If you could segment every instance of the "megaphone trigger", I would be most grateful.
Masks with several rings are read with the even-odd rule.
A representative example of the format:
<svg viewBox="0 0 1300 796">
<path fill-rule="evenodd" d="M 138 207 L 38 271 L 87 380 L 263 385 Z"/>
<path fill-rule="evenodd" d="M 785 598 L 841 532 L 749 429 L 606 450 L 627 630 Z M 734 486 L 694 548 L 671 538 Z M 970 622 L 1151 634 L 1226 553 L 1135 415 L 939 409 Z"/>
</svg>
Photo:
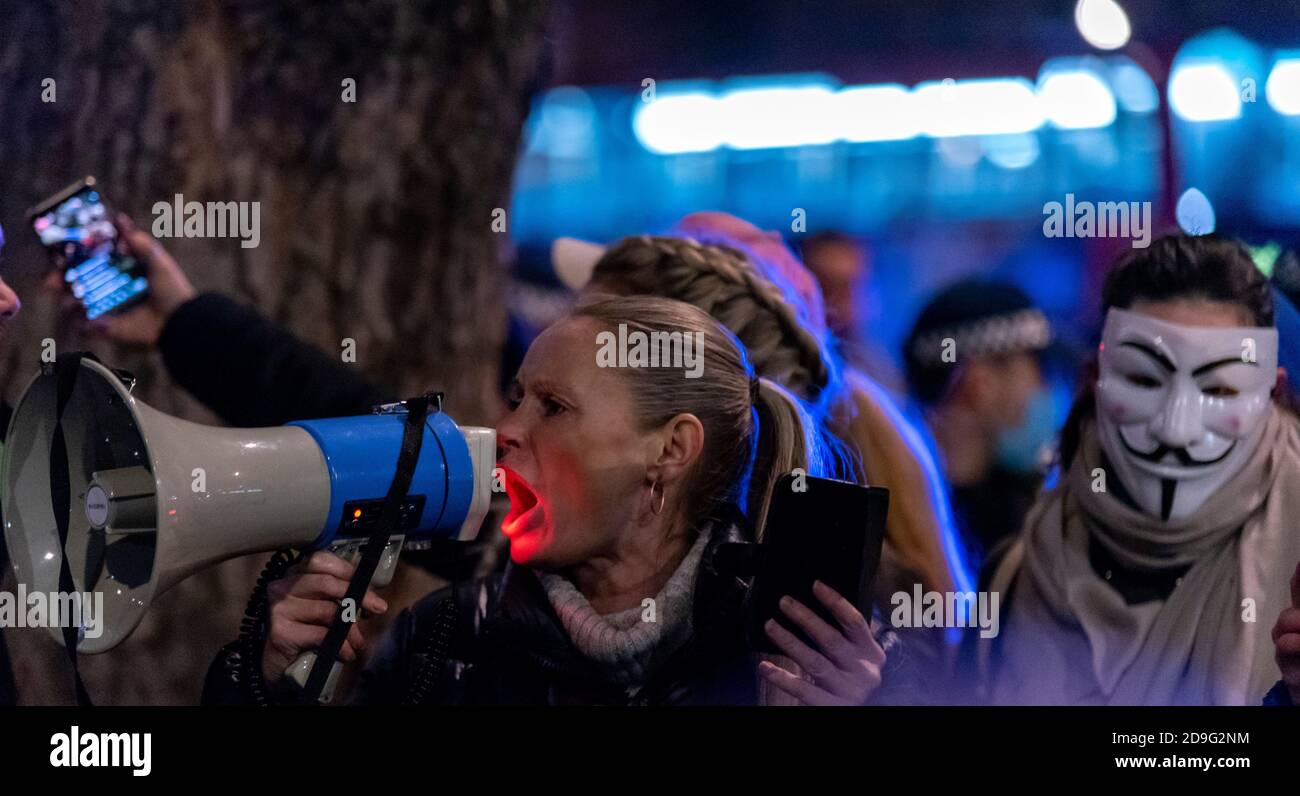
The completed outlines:
<svg viewBox="0 0 1300 796">
<path fill-rule="evenodd" d="M 332 699 L 332 683 L 337 682 L 339 666 L 336 660 L 355 617 L 348 619 L 347 605 L 359 606 L 368 589 L 384 548 L 399 527 L 399 518 L 411 486 L 424 442 L 430 398 L 427 394 L 407 401 L 407 414 L 404 420 L 401 443 L 392 478 L 387 490 L 376 525 L 365 542 L 344 599 L 322 644 L 311 663 L 301 697 L 303 703 L 311 705 L 323 697 L 326 702 Z"/>
<path fill-rule="evenodd" d="M 383 549 L 373 575 L 369 583 L 369 588 L 381 588 L 390 584 L 406 538 L 399 534 L 391 538 Z M 318 657 L 316 652 L 306 652 L 299 656 L 285 671 L 285 676 L 305 692 Z M 330 545 L 327 549 L 355 566 L 361 559 L 366 542 L 349 540 Z M 337 682 L 343 668 L 341 663 L 336 661 L 332 666 L 330 673 L 317 699 L 323 705 L 332 701 Z"/>
</svg>

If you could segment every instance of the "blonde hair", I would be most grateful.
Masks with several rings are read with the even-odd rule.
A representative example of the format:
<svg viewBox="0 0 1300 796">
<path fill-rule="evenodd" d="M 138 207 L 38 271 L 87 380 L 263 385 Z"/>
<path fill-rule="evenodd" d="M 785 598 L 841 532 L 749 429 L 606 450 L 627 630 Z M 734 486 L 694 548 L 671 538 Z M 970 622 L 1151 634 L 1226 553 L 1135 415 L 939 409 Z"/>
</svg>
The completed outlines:
<svg viewBox="0 0 1300 796">
<path fill-rule="evenodd" d="M 591 289 L 619 294 L 655 295 L 687 302 L 717 319 L 741 340 L 758 372 L 788 388 L 810 403 L 818 405 L 824 391 L 834 382 L 834 361 L 820 339 L 799 317 L 799 309 L 776 283 L 764 276 L 744 253 L 729 246 L 700 243 L 690 238 L 659 236 L 626 237 L 610 248 L 594 267 Z"/>
<path fill-rule="evenodd" d="M 690 335 L 702 341 L 700 377 L 688 379 L 682 368 L 667 366 L 620 368 L 621 375 L 631 380 L 637 418 L 645 431 L 662 425 L 683 412 L 697 417 L 704 429 L 704 445 L 689 482 L 693 487 L 678 500 L 678 508 L 688 521 L 697 523 L 709 517 L 719 517 L 724 504 L 736 503 L 761 527 L 776 477 L 799 466 L 814 475 L 824 469 L 824 456 L 809 432 L 815 426 L 797 398 L 771 381 L 757 377 L 742 345 L 727 328 L 701 309 L 684 302 L 649 296 L 617 297 L 595 296 L 577 305 L 571 317 L 592 319 L 605 331 L 615 332 L 623 325 L 629 334 L 642 331 L 651 345 L 669 345 L 669 334 Z M 671 351 L 662 351 L 652 361 L 671 363 Z"/>
<path fill-rule="evenodd" d="M 735 247 L 679 237 L 635 236 L 616 242 L 595 265 L 590 289 L 620 295 L 655 295 L 688 302 L 722 322 L 745 346 L 756 370 L 794 393 L 806 403 L 813 416 L 820 449 L 834 455 L 834 470 L 842 477 L 887 487 L 892 495 L 886 550 L 901 571 L 917 575 L 928 590 L 952 591 L 956 576 L 943 550 L 943 528 L 948 524 L 946 501 L 936 468 L 923 446 L 907 442 L 908 427 L 884 391 L 859 372 L 842 381 L 833 353 L 815 327 L 825 320 L 808 318 L 818 310 L 793 292 L 780 289 L 781 274 L 766 275 L 757 262 Z M 786 267 L 804 269 L 796 261 Z"/>
</svg>

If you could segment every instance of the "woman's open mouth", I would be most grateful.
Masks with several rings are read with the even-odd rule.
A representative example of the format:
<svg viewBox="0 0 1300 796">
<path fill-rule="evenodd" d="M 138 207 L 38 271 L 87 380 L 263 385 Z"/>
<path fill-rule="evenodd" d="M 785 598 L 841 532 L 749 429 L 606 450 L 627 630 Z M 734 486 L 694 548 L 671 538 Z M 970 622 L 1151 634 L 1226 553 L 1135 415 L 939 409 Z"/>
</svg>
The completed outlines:
<svg viewBox="0 0 1300 796">
<path fill-rule="evenodd" d="M 512 506 L 502 522 L 502 531 L 509 540 L 522 534 L 540 527 L 544 519 L 544 509 L 539 498 L 527 481 L 508 467 L 503 467 L 506 477 L 506 490 Z"/>
</svg>

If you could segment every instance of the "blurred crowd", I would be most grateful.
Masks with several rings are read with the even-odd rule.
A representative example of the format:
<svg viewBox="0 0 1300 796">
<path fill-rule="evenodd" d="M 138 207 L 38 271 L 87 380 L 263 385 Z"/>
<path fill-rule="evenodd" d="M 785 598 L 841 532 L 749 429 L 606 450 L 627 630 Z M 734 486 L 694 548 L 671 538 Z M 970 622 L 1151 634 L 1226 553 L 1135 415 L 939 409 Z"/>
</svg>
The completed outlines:
<svg viewBox="0 0 1300 796">
<path fill-rule="evenodd" d="M 575 292 L 553 324 L 533 335 L 517 329 L 502 369 L 508 408 L 496 430 L 511 506 L 484 534 L 477 575 L 395 610 L 377 592 L 366 595 L 366 612 L 390 617 L 381 642 L 350 633 L 342 658 L 363 663 L 352 702 L 721 704 L 1291 704 L 1300 698 L 1300 543 L 1288 505 L 1300 497 L 1300 427 L 1279 360 L 1274 291 L 1240 243 L 1216 236 L 1166 235 L 1118 260 L 1108 272 L 1100 308 L 1106 322 L 1094 356 L 1078 364 L 1076 399 L 1062 428 L 1048 389 L 1048 361 L 1062 355 L 1048 317 L 1016 286 L 966 279 L 938 290 L 918 313 L 900 351 L 890 353 L 863 333 L 872 256 L 866 241 L 834 232 L 806 237 L 796 253 L 781 235 L 723 213 L 700 212 L 664 230 L 610 243 L 556 246 L 553 268 Z M 158 349 L 176 381 L 229 422 L 245 426 L 362 413 L 393 395 L 222 295 L 198 294 L 160 243 L 121 218 L 127 241 L 148 268 L 150 303 L 95 323 L 111 339 Z M 881 564 L 869 602 L 858 604 L 822 585 L 816 593 L 822 614 L 791 600 L 765 632 L 779 653 L 756 654 L 741 628 L 746 586 L 717 563 L 727 542 L 756 541 L 779 474 L 794 470 L 888 489 L 891 494 Z M 225 648 L 208 674 L 204 700 L 216 703 L 284 700 L 284 666 L 319 644 L 353 569 L 341 559 L 320 551 L 300 559 L 270 588 L 268 617 L 254 662 L 245 644 Z M 698 382 L 657 368 L 601 370 L 590 353 L 598 333 L 620 328 L 700 334 L 706 366 Z M 914 594 L 937 595 L 936 604 L 992 605 L 995 633 L 960 611 L 917 626 L 899 607 Z M 19 311 L 19 299 L 0 281 L 0 323 Z M 16 700 L 6 658 L 0 658 L 0 703 Z M 645 597 L 659 606 L 655 622 L 640 618 Z"/>
</svg>

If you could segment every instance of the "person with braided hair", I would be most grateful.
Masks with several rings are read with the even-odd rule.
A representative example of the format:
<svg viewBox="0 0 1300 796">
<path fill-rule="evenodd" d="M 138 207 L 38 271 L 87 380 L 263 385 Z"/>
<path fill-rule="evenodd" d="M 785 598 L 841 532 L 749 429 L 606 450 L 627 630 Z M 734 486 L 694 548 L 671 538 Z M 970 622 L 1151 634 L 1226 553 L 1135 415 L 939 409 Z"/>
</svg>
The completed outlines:
<svg viewBox="0 0 1300 796">
<path fill-rule="evenodd" d="M 886 604 L 888 595 L 919 582 L 924 590 L 950 592 L 966 578 L 945 554 L 951 515 L 936 467 L 919 438 L 883 389 L 864 374 L 840 368 L 829 344 L 823 301 L 815 280 L 775 233 L 765 233 L 741 219 L 722 213 L 695 213 L 683 219 L 673 231 L 692 237 L 640 236 L 617 241 L 595 264 L 586 291 L 629 295 L 650 294 L 683 300 L 704 309 L 728 327 L 745 345 L 757 370 L 802 398 L 840 444 L 843 477 L 888 488 L 892 495 L 881 574 L 877 581 L 877 600 Z"/>
</svg>

